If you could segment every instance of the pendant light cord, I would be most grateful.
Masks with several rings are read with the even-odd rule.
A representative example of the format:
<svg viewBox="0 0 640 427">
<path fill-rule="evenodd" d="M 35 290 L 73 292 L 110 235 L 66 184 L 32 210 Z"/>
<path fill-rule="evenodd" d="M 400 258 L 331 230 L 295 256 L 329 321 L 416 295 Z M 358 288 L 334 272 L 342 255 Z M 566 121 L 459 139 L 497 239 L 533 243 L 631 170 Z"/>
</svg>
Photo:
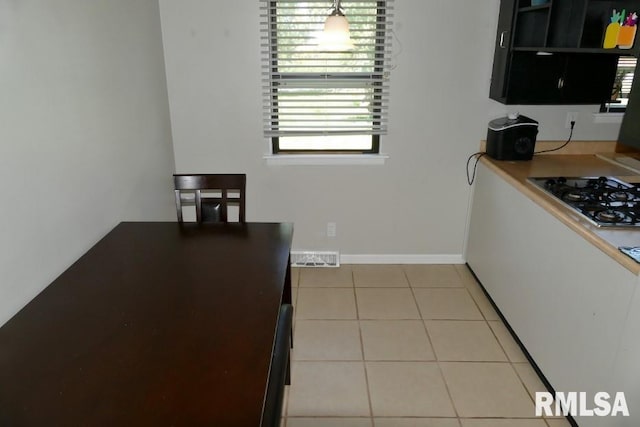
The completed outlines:
<svg viewBox="0 0 640 427">
<path fill-rule="evenodd" d="M 331 13 L 329 14 L 333 15 L 344 16 L 344 12 L 342 11 L 341 4 L 341 0 L 334 0 L 333 9 Z"/>
</svg>

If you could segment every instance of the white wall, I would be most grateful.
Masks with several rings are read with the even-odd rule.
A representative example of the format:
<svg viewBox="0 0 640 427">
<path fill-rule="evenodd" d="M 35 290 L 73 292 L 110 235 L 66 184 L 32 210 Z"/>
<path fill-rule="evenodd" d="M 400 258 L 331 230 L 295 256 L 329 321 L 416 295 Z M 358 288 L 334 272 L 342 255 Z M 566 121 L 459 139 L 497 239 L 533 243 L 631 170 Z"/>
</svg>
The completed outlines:
<svg viewBox="0 0 640 427">
<path fill-rule="evenodd" d="M 121 220 L 175 219 L 171 177 L 174 167 L 158 4 L 156 0 L 56 0 L 0 0 L 0 218 L 0 325 L 4 322 Z"/>
<path fill-rule="evenodd" d="M 260 54 L 258 1 L 216 2 L 197 0 L 160 0 L 176 166 L 177 172 L 246 172 L 248 176 L 248 219 L 252 221 L 293 221 L 295 225 L 294 249 L 338 249 L 344 254 L 422 255 L 423 261 L 462 260 L 469 192 L 464 169 L 467 157 L 477 150 L 480 140 L 485 138 L 487 122 L 514 109 L 541 121 L 540 139 L 565 139 L 564 122 L 568 110 L 583 112 L 575 134 L 584 139 L 615 139 L 617 126 L 597 127 L 586 121 L 587 112 L 595 112 L 597 107 L 507 107 L 490 100 L 488 96 L 499 1 L 437 0 L 397 0 L 396 5 L 394 53 L 396 69 L 392 73 L 389 135 L 382 138 L 381 150 L 391 156 L 385 166 L 266 166 L 262 157 L 268 150 L 268 141 L 262 136 Z M 328 221 L 337 222 L 337 238 L 324 237 Z"/>
</svg>

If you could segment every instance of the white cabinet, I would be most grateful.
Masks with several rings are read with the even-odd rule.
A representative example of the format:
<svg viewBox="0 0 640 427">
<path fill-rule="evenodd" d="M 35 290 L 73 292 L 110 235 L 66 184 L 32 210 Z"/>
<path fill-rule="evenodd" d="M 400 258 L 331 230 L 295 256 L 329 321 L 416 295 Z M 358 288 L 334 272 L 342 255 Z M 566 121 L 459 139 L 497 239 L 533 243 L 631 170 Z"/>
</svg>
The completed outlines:
<svg viewBox="0 0 640 427">
<path fill-rule="evenodd" d="M 617 352 L 638 278 L 493 172 L 480 164 L 474 194 L 467 250 L 467 261 L 498 307 L 556 391 L 585 391 L 591 396 L 598 391 L 624 391 L 609 389 L 620 385 L 612 381 Z M 576 419 L 581 426 L 620 426 L 620 418 L 593 418 Z M 636 362 L 640 364 L 640 354 L 636 353 Z M 637 426 L 640 418 L 634 418 Z"/>
<path fill-rule="evenodd" d="M 637 289 L 633 297 L 629 314 L 625 327 L 622 332 L 621 344 L 617 353 L 616 358 L 611 388 L 620 391 L 624 391 L 630 414 L 630 418 L 623 418 L 618 420 L 620 427 L 638 427 L 640 416 L 640 293 Z M 639 282 L 636 286 L 640 286 Z"/>
</svg>

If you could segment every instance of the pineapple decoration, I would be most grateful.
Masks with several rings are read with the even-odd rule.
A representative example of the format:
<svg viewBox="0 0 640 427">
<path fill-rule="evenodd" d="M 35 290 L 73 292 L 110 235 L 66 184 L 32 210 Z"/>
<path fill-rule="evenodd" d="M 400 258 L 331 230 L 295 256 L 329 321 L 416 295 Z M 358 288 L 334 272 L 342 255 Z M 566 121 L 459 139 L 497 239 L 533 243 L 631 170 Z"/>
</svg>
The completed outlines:
<svg viewBox="0 0 640 427">
<path fill-rule="evenodd" d="M 633 45 L 637 28 L 638 15 L 635 12 L 629 13 L 628 17 L 625 10 L 623 8 L 622 12 L 618 12 L 614 9 L 610 19 L 610 23 L 607 27 L 605 33 L 603 48 L 608 49 L 612 49 L 617 47 L 621 49 L 631 49 Z"/>
<path fill-rule="evenodd" d="M 626 19 L 624 23 L 620 28 L 617 42 L 619 49 L 631 49 L 633 46 L 637 28 L 638 17 L 635 12 L 629 14 Z"/>
</svg>

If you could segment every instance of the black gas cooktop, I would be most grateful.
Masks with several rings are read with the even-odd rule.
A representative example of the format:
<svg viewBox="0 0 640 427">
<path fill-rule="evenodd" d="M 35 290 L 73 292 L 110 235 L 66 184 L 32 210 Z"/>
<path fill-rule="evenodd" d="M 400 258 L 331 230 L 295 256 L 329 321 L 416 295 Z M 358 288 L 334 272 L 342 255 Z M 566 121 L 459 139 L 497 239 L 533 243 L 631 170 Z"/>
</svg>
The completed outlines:
<svg viewBox="0 0 640 427">
<path fill-rule="evenodd" d="M 593 224 L 599 227 L 640 227 L 640 188 L 612 177 L 540 177 L 538 178 L 528 178 L 531 183 L 562 202 L 579 213 Z"/>
</svg>

